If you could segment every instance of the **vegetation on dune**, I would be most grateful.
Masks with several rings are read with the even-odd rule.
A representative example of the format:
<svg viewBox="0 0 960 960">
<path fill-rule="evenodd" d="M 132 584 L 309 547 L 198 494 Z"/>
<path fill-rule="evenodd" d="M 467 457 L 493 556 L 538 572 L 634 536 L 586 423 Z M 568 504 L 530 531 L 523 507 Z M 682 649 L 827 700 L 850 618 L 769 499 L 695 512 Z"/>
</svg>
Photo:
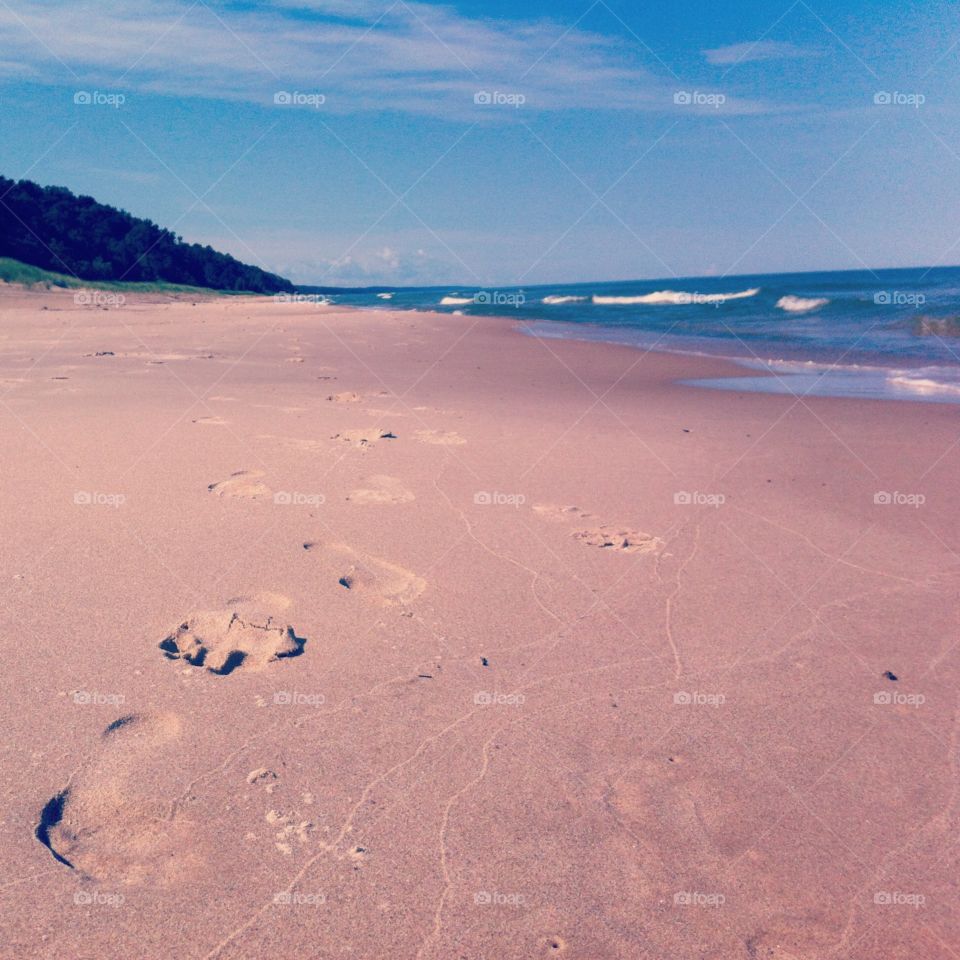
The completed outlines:
<svg viewBox="0 0 960 960">
<path fill-rule="evenodd" d="M 85 283 L 103 287 L 111 283 L 162 284 L 165 291 L 174 286 L 267 294 L 294 291 L 294 286 L 288 280 L 241 262 L 210 247 L 187 243 L 170 231 L 85 196 L 77 196 L 64 187 L 43 187 L 29 180 L 14 181 L 0 176 L 0 256 L 21 262 L 18 282 L 49 282 L 54 285 L 81 286 Z M 24 279 L 24 264 L 50 273 L 33 281 Z M 16 275 L 18 269 L 8 266 L 3 269 Z"/>
<path fill-rule="evenodd" d="M 210 296 L 216 294 L 240 294 L 246 291 L 217 291 L 201 287 L 163 282 L 143 283 L 133 283 L 110 281 L 89 282 L 75 277 L 46 270 L 7 257 L 0 257 L 0 282 L 23 285 L 28 287 L 41 286 L 49 289 L 53 287 L 75 289 L 95 288 L 99 290 L 121 291 L 135 293 L 190 294 L 200 296 Z"/>
</svg>

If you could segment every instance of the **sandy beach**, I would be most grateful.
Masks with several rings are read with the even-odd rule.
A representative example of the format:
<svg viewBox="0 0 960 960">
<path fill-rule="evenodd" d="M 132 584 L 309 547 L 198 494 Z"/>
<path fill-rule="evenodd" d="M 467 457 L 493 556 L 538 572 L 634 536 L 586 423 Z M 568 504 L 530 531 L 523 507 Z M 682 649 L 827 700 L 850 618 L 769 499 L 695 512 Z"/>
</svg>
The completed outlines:
<svg viewBox="0 0 960 960">
<path fill-rule="evenodd" d="M 74 292 L 0 288 L 0 376 L 3 644 L 0 956 L 7 958 L 398 958 L 404 960 L 723 958 L 954 958 L 960 941 L 957 684 L 960 524 L 956 407 L 948 405 L 786 397 L 695 389 L 678 380 L 740 373 L 726 362 L 520 335 L 511 320 L 349 309 L 252 297 L 196 299 L 138 295 L 78 305 Z"/>
</svg>

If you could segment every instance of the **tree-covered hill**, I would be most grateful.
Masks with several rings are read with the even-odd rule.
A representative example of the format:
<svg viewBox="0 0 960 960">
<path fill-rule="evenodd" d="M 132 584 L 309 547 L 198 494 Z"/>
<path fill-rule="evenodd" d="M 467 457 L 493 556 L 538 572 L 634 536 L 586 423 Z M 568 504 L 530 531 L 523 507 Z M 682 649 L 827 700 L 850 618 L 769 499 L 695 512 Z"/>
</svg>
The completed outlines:
<svg viewBox="0 0 960 960">
<path fill-rule="evenodd" d="M 232 291 L 262 293 L 293 292 L 291 282 L 203 245 L 186 243 L 171 231 L 85 196 L 77 196 L 64 187 L 43 187 L 26 179 L 18 182 L 0 176 L 0 254 L 44 269 L 67 274 L 89 281 L 163 282 Z"/>
</svg>

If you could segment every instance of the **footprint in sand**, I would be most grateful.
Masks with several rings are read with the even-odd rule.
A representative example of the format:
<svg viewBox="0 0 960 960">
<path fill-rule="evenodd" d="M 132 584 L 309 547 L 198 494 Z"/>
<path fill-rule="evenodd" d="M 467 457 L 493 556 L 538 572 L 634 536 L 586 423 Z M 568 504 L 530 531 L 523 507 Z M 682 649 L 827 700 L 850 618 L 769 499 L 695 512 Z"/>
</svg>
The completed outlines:
<svg viewBox="0 0 960 960">
<path fill-rule="evenodd" d="M 292 855 L 294 848 L 294 842 L 304 845 L 309 842 L 311 833 L 316 829 L 312 820 L 302 820 L 295 822 L 298 814 L 272 809 L 265 813 L 265 820 L 272 826 L 279 828 L 274 835 L 275 846 L 277 850 L 285 855 Z"/>
<path fill-rule="evenodd" d="M 363 486 L 350 492 L 346 499 L 352 503 L 363 504 L 397 504 L 409 502 L 415 499 L 414 494 L 404 487 L 403 483 L 397 478 L 385 475 L 376 475 L 362 479 Z"/>
<path fill-rule="evenodd" d="M 252 771 L 247 775 L 246 780 L 247 784 L 262 786 L 267 794 L 272 794 L 279 786 L 279 779 L 277 773 L 267 768 L 259 768 Z"/>
<path fill-rule="evenodd" d="M 237 471 L 225 480 L 209 484 L 207 489 L 218 496 L 239 499 L 257 499 L 271 496 L 271 490 L 258 480 L 265 475 L 260 471 Z"/>
<path fill-rule="evenodd" d="M 342 588 L 384 606 L 405 605 L 415 601 L 425 590 L 428 582 L 408 569 L 368 555 L 363 554 L 344 544 L 308 542 L 303 544 L 306 551 L 322 551 L 329 562 L 332 574 Z"/>
<path fill-rule="evenodd" d="M 391 431 L 378 427 L 366 427 L 341 431 L 330 438 L 361 448 L 366 448 L 383 440 L 392 440 L 398 438 Z"/>
<path fill-rule="evenodd" d="M 461 445 L 465 444 L 467 441 L 454 431 L 420 430 L 413 433 L 415 439 L 419 442 L 434 445 L 442 445 L 446 446 Z"/>
<path fill-rule="evenodd" d="M 204 824 L 191 821 L 175 798 L 172 786 L 161 789 L 167 774 L 180 770 L 180 755 L 184 749 L 180 719 L 173 713 L 147 713 L 124 716 L 107 726 L 92 757 L 73 775 L 64 790 L 52 798 L 43 809 L 35 836 L 49 848 L 56 860 L 89 879 L 116 884 L 149 883 L 162 886 L 182 883 L 205 862 L 209 841 Z"/>
<path fill-rule="evenodd" d="M 572 534 L 573 538 L 587 545 L 629 554 L 654 552 L 662 548 L 662 542 L 659 538 L 639 531 L 613 524 L 605 524 L 598 522 L 598 518 L 576 506 L 563 506 L 548 504 L 538 504 L 533 507 L 535 513 L 555 522 L 565 522 L 580 526 Z"/>
<path fill-rule="evenodd" d="M 160 642 L 159 647 L 168 659 L 181 660 L 220 675 L 226 675 L 239 668 L 256 671 L 264 669 L 269 663 L 301 654 L 306 641 L 295 634 L 294 629 L 282 619 L 282 611 L 289 603 L 286 599 L 271 595 L 249 598 L 234 598 L 219 610 L 196 612 L 183 621 Z"/>
<path fill-rule="evenodd" d="M 219 416 L 207 416 L 198 418 L 192 421 L 192 423 L 202 425 L 227 425 L 229 421 Z"/>
<path fill-rule="evenodd" d="M 574 539 L 591 546 L 627 553 L 651 553 L 659 549 L 662 543 L 659 539 L 650 535 L 630 529 L 611 525 L 607 525 L 596 529 L 579 531 L 573 534 Z"/>
</svg>

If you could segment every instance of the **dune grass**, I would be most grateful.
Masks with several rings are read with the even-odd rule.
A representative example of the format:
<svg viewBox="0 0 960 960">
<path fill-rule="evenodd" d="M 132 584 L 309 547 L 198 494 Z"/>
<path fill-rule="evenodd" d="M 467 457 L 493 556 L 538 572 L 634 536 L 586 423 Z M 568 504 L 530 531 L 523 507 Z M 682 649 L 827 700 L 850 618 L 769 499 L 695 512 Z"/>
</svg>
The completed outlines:
<svg viewBox="0 0 960 960">
<path fill-rule="evenodd" d="M 10 258 L 0 257 L 0 282 L 19 284 L 29 287 L 40 286 L 49 289 L 55 287 L 67 289 L 91 289 L 138 293 L 191 294 L 201 296 L 246 295 L 240 291 L 223 291 L 207 288 L 158 282 L 141 282 L 89 281 L 35 267 Z"/>
</svg>

